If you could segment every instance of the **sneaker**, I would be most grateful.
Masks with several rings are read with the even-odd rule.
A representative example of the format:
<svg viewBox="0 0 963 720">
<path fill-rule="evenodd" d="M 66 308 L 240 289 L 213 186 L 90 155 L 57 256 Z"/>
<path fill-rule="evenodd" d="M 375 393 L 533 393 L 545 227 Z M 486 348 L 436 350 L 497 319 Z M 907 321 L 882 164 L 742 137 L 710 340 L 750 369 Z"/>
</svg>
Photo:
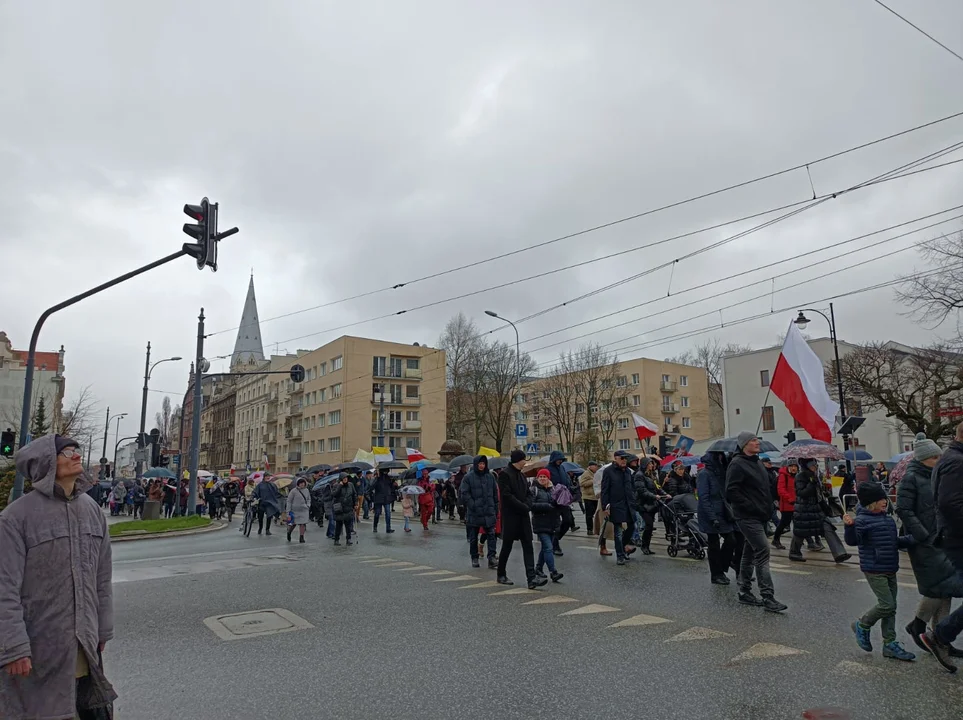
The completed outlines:
<svg viewBox="0 0 963 720">
<path fill-rule="evenodd" d="M 738 601 L 743 604 L 753 606 L 762 606 L 764 602 L 750 591 L 741 591 L 738 596 Z"/>
<path fill-rule="evenodd" d="M 377 534 L 378 533 L 378 529 L 377 526 L 374 526 L 373 529 L 373 533 Z"/>
<path fill-rule="evenodd" d="M 793 562 L 806 562 L 806 559 L 800 555 L 790 555 L 789 554 L 788 559 Z"/>
<path fill-rule="evenodd" d="M 844 563 L 853 556 L 849 553 L 845 553 L 835 558 L 834 559 L 835 563 L 840 564 Z"/>
<path fill-rule="evenodd" d="M 553 555 L 561 557 L 562 556 L 564 556 L 564 552 L 559 548 L 553 550 Z"/>
<path fill-rule="evenodd" d="M 508 576 L 498 576 L 497 579 L 497 583 L 501 585 L 506 585 L 510 586 L 515 584 L 506 577 Z"/>
<path fill-rule="evenodd" d="M 778 550 L 784 550 L 786 549 L 784 545 L 777 539 L 774 539 L 772 543 L 771 542 L 771 547 Z"/>
<path fill-rule="evenodd" d="M 626 558 L 624 557 L 618 557 L 617 560 L 617 565 L 622 566 L 626 565 Z"/>
<path fill-rule="evenodd" d="M 641 553 L 646 556 L 653 555 L 654 553 L 655 552 L 651 550 L 649 546 L 642 546 L 640 549 Z"/>
<path fill-rule="evenodd" d="M 926 630 L 926 623 L 922 621 L 918 618 L 914 618 L 905 628 L 907 633 L 911 638 L 916 646 L 928 654 L 929 650 L 923 643 L 921 637 Z"/>
<path fill-rule="evenodd" d="M 349 540 L 346 541 L 346 546 L 351 546 L 354 544 L 353 541 Z"/>
<path fill-rule="evenodd" d="M 762 599 L 762 606 L 767 612 L 776 613 L 781 613 L 788 609 L 788 606 L 774 599 L 774 597 L 768 596 Z"/>
<path fill-rule="evenodd" d="M 548 578 L 541 576 L 536 575 L 529 579 L 528 584 L 529 589 L 536 589 L 542 587 L 547 584 Z"/>
<path fill-rule="evenodd" d="M 339 540 L 335 540 L 333 544 L 336 546 L 340 546 L 341 544 Z"/>
<path fill-rule="evenodd" d="M 883 657 L 888 658 L 895 659 L 906 662 L 913 662 L 917 657 L 912 653 L 905 650 L 899 642 L 894 641 L 885 644 L 882 651 Z"/>
<path fill-rule="evenodd" d="M 717 574 L 711 576 L 711 583 L 717 585 L 729 585 L 730 583 L 729 579 L 724 575 Z"/>
<path fill-rule="evenodd" d="M 395 532 L 395 530 L 393 529 L 388 529 L 385 531 L 387 534 L 391 534 Z"/>
<path fill-rule="evenodd" d="M 491 570 L 497 570 L 498 564 L 496 559 L 494 558 L 489 558 L 488 563 L 488 568 Z"/>
<path fill-rule="evenodd" d="M 937 638 L 932 630 L 928 630 L 921 637 L 922 642 L 945 670 L 950 673 L 955 673 L 958 667 L 950 661 L 949 645 L 943 643 Z"/>
<path fill-rule="evenodd" d="M 863 650 L 867 652 L 872 652 L 873 650 L 870 634 L 870 628 L 863 625 L 858 621 L 854 621 L 851 626 L 855 636 L 858 646 Z"/>
<path fill-rule="evenodd" d="M 564 578 L 564 574 L 556 571 L 556 572 L 551 573 L 551 580 L 554 584 L 559 582 Z"/>
<path fill-rule="evenodd" d="M 478 568 L 480 567 L 480 563 L 478 559 L 474 557 L 471 561 L 471 564 L 473 568 Z"/>
</svg>

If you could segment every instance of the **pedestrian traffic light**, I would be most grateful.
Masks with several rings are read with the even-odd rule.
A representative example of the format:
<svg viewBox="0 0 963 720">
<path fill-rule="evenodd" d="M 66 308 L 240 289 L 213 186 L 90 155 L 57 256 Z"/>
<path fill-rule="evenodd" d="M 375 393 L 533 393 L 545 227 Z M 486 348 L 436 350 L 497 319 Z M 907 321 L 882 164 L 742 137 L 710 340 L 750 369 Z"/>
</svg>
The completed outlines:
<svg viewBox="0 0 963 720">
<path fill-rule="evenodd" d="M 792 444 L 796 440 L 796 436 L 793 430 L 789 430 L 784 436 L 787 441 L 786 445 Z"/>
<path fill-rule="evenodd" d="M 0 433 L 0 456 L 7 457 L 12 457 L 14 453 L 15 434 L 12 430 L 8 429 Z"/>
<path fill-rule="evenodd" d="M 184 204 L 184 213 L 197 222 L 191 223 L 184 223 L 183 232 L 195 239 L 196 243 L 185 243 L 182 248 L 187 254 L 195 258 L 199 270 L 203 270 L 206 265 L 216 271 L 217 257 L 217 204 L 211 204 L 205 196 L 199 205 Z"/>
</svg>

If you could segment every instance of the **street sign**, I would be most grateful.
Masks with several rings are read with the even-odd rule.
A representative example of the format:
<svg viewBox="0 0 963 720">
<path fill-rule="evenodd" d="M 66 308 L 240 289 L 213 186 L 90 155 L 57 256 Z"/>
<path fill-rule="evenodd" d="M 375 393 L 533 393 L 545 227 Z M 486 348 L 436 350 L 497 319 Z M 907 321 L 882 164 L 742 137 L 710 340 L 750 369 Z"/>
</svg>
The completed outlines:
<svg viewBox="0 0 963 720">
<path fill-rule="evenodd" d="M 963 407 L 951 406 L 940 409 L 939 414 L 940 417 L 959 417 L 963 416 Z"/>
<path fill-rule="evenodd" d="M 293 382 L 298 383 L 303 382 L 305 377 L 305 369 L 301 364 L 296 364 L 291 367 L 290 373 L 290 377 Z"/>
<path fill-rule="evenodd" d="M 538 452 L 538 443 L 529 443 L 526 447 L 526 454 L 534 454 Z"/>
<path fill-rule="evenodd" d="M 150 462 L 150 452 L 148 448 L 144 448 L 135 450 L 134 454 L 134 458 L 135 462 Z"/>
<path fill-rule="evenodd" d="M 527 437 L 528 433 L 527 425 L 523 423 L 518 423 L 515 427 L 515 437 L 521 438 L 523 437 Z"/>
</svg>

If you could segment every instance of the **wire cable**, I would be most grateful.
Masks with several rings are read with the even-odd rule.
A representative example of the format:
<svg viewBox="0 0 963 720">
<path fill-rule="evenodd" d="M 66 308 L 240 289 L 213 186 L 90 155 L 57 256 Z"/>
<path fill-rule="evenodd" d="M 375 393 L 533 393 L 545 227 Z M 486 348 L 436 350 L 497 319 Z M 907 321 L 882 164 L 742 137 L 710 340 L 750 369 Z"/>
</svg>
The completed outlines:
<svg viewBox="0 0 963 720">
<path fill-rule="evenodd" d="M 961 61 L 963 61 L 963 56 L 956 52 L 914 23 L 884 3 L 880 0 L 873 0 L 877 4 L 923 35 Z"/>
</svg>

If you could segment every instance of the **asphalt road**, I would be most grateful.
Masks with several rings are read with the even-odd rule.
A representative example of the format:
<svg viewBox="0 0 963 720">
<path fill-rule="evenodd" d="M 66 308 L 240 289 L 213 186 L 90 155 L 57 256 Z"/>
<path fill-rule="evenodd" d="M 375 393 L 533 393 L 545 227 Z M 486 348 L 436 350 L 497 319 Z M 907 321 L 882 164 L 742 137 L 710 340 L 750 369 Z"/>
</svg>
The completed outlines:
<svg viewBox="0 0 963 720">
<path fill-rule="evenodd" d="M 617 568 L 613 558 L 602 558 L 585 535 L 564 540 L 565 557 L 557 559 L 565 580 L 535 593 L 526 590 L 519 548 L 513 551 L 508 575 L 518 582 L 510 591 L 493 584 L 494 571 L 471 569 L 462 525 L 445 521 L 428 533 L 372 534 L 370 523 L 362 523 L 359 544 L 335 549 L 316 526 L 309 527 L 308 544 L 286 543 L 283 534 L 245 539 L 233 527 L 204 535 L 114 544 L 116 637 L 104 654 L 108 672 L 120 695 L 116 714 L 124 719 L 317 718 L 542 718 L 649 717 L 698 719 L 799 718 L 814 708 L 836 708 L 847 714 L 826 717 L 959 719 L 963 714 L 963 678 L 944 674 L 930 657 L 908 665 L 862 652 L 855 645 L 848 625 L 874 601 L 857 567 L 816 560 L 800 565 L 774 558 L 776 596 L 791 607 L 780 617 L 737 604 L 735 587 L 710 586 L 705 562 L 669 558 L 659 543 L 656 555 Z M 900 635 L 919 599 L 910 573 L 900 574 Z M 224 620 L 234 631 L 216 624 L 216 617 L 279 608 L 284 616 L 262 615 Z"/>
</svg>

